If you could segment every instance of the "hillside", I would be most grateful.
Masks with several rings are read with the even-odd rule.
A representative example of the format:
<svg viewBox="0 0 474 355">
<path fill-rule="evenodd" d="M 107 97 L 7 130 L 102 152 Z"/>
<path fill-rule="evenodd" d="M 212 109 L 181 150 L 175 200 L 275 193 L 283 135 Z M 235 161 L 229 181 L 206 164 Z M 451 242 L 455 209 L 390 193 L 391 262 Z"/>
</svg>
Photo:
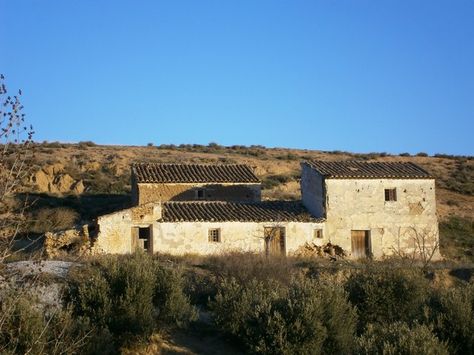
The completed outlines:
<svg viewBox="0 0 474 355">
<path fill-rule="evenodd" d="M 256 173 L 262 180 L 264 189 L 262 195 L 264 199 L 300 199 L 299 187 L 300 161 L 309 159 L 332 160 L 360 159 L 374 161 L 410 161 L 421 166 L 436 178 L 437 188 L 437 208 L 440 219 L 442 231 L 453 236 L 460 233 L 466 234 L 455 238 L 465 253 L 472 255 L 470 248 L 473 239 L 472 232 L 472 218 L 474 214 L 474 157 L 458 157 L 438 154 L 432 158 L 421 152 L 415 156 L 380 153 L 361 154 L 336 151 L 332 152 L 312 150 L 301 150 L 277 148 L 267 148 L 260 146 L 235 146 L 225 147 L 212 143 L 207 146 L 197 145 L 163 146 L 100 146 L 88 141 L 77 144 L 56 143 L 35 144 L 34 173 L 28 191 L 36 202 L 31 210 L 35 220 L 40 222 L 31 230 L 40 233 L 51 226 L 40 224 L 43 217 L 52 218 L 43 210 L 60 207 L 66 207 L 73 210 L 68 217 L 62 216 L 63 221 L 53 228 L 57 229 L 78 221 L 87 222 L 100 214 L 126 206 L 128 202 L 130 171 L 130 163 L 141 161 L 153 162 L 208 163 L 244 163 L 253 167 Z"/>
</svg>

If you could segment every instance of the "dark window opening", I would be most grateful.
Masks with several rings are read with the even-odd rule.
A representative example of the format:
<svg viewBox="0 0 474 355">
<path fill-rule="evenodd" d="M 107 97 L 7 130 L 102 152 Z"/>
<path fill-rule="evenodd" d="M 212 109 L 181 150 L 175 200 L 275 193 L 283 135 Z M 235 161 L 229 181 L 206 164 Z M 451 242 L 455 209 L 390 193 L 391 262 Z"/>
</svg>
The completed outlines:
<svg viewBox="0 0 474 355">
<path fill-rule="evenodd" d="M 321 229 L 315 229 L 314 232 L 314 237 L 318 239 L 322 239 L 323 237 L 323 230 Z"/>
<path fill-rule="evenodd" d="M 198 189 L 196 193 L 197 197 L 197 199 L 204 199 L 205 197 L 205 193 L 204 189 Z"/>
<path fill-rule="evenodd" d="M 392 189 L 385 189 L 385 201 L 397 201 L 396 189 L 394 188 Z"/>
<path fill-rule="evenodd" d="M 133 234 L 135 239 L 136 240 L 132 241 L 133 245 L 132 250 L 139 248 L 145 251 L 149 251 L 150 250 L 151 234 L 151 227 L 134 227 L 132 233 L 132 240 L 133 238 Z"/>
<path fill-rule="evenodd" d="M 139 239 L 148 239 L 150 236 L 150 228 L 148 227 L 140 227 L 139 230 Z"/>
<path fill-rule="evenodd" d="M 209 229 L 208 234 L 208 238 L 209 242 L 215 242 L 217 243 L 221 241 L 220 229 Z"/>
</svg>

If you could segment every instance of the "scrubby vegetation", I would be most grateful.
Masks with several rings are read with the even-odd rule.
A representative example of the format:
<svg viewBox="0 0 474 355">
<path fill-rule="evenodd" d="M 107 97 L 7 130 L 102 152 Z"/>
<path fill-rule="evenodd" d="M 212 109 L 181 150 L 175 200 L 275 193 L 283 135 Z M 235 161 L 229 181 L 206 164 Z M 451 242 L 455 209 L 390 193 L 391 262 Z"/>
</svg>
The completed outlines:
<svg viewBox="0 0 474 355">
<path fill-rule="evenodd" d="M 443 255 L 451 259 L 456 259 L 474 262 L 474 219 L 455 217 L 453 216 L 444 221 L 441 222 L 439 226 L 440 230 L 440 247 Z"/>
<path fill-rule="evenodd" d="M 102 354 L 112 353 L 147 342 L 154 334 L 181 329 L 189 333 L 206 331 L 218 335 L 239 352 L 262 354 L 375 354 L 465 354 L 474 352 L 474 284 L 470 270 L 471 283 L 460 280 L 450 284 L 439 283 L 434 275 L 440 270 L 415 268 L 400 261 L 351 264 L 299 258 L 270 258 L 260 255 L 237 253 L 213 257 L 154 255 L 138 253 L 130 256 L 107 256 L 87 260 L 70 272 L 65 287 L 64 304 L 57 309 L 39 306 L 32 297 L 12 297 L 10 293 L 0 301 L 3 320 L 0 330 L 0 347 L 4 353 L 53 353 L 67 349 L 67 353 Z M 198 319 L 198 310 L 208 315 Z"/>
<path fill-rule="evenodd" d="M 116 347 L 135 339 L 146 339 L 161 323 L 185 328 L 192 321 L 196 320 L 196 311 L 183 291 L 183 281 L 179 271 L 162 266 L 146 254 L 139 253 L 132 256 L 124 257 L 105 257 L 92 263 L 88 266 L 75 271 L 70 280 L 66 301 L 71 305 L 75 315 L 89 319 L 93 324 L 111 336 Z"/>
</svg>

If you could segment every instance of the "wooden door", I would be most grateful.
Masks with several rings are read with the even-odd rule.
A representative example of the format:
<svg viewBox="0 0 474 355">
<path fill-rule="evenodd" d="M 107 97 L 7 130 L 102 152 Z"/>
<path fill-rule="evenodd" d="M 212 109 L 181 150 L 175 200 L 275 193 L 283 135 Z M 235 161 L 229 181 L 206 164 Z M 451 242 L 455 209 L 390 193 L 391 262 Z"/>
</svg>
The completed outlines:
<svg viewBox="0 0 474 355">
<path fill-rule="evenodd" d="M 285 227 L 265 227 L 264 230 L 265 245 L 265 249 L 266 255 L 286 255 Z"/>
<path fill-rule="evenodd" d="M 357 258 L 365 258 L 370 256 L 370 234 L 368 230 L 352 230 L 351 233 L 352 257 Z"/>
</svg>

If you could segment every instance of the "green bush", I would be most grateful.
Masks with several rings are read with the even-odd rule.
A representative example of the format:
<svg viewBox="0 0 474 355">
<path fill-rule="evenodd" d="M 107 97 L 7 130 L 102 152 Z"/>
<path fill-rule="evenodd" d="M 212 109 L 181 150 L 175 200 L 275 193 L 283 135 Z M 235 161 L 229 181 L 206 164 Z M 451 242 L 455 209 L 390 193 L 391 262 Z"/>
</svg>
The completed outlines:
<svg viewBox="0 0 474 355">
<path fill-rule="evenodd" d="M 282 184 L 284 184 L 294 180 L 298 176 L 294 176 L 282 174 L 280 175 L 271 175 L 266 177 L 263 181 L 262 185 L 264 189 L 271 189 Z"/>
<path fill-rule="evenodd" d="M 161 266 L 147 254 L 140 253 L 129 256 L 116 256 L 104 257 L 95 263 L 84 269 L 79 269 L 71 276 L 69 292 L 65 299 L 72 304 L 76 315 L 89 318 L 95 326 L 105 328 L 111 332 L 119 342 L 138 337 L 142 338 L 148 336 L 157 326 L 159 322 L 179 326 L 185 326 L 197 318 L 196 310 L 191 305 L 188 298 L 184 295 L 182 278 L 179 272 Z"/>
<path fill-rule="evenodd" d="M 63 353 L 72 354 L 82 353 L 90 345 L 91 335 L 95 331 L 84 318 L 74 318 L 70 309 L 58 309 L 39 303 L 34 295 L 15 289 L 7 290 L 3 289 L 0 301 L 0 348 L 2 354 L 39 354 L 58 353 L 59 348 Z M 99 344 L 97 340 L 95 347 Z"/>
<path fill-rule="evenodd" d="M 410 324 L 424 318 L 423 309 L 427 301 L 430 291 L 430 286 L 419 270 L 410 270 L 387 268 L 378 268 L 370 266 L 361 271 L 352 273 L 344 286 L 349 295 L 349 299 L 353 305 L 357 307 L 359 319 L 359 331 L 361 331 L 370 323 L 392 323 L 398 321 L 406 322 Z"/>
<path fill-rule="evenodd" d="M 432 318 L 435 325 L 435 331 L 441 339 L 448 342 L 453 353 L 464 354 L 470 354 L 474 353 L 474 283 L 457 287 L 452 289 L 442 290 L 438 293 L 434 303 L 431 308 L 433 314 Z"/>
<path fill-rule="evenodd" d="M 153 297 L 153 301 L 158 313 L 158 317 L 162 320 L 169 323 L 174 324 L 180 327 L 185 327 L 192 321 L 197 320 L 197 313 L 195 309 L 190 303 L 189 298 L 184 294 L 183 289 L 185 288 L 184 279 L 179 271 L 162 267 L 156 267 L 155 272 L 155 287 Z"/>
<path fill-rule="evenodd" d="M 433 355 L 438 354 L 440 355 L 449 354 L 447 345 L 439 340 L 432 332 L 428 326 L 415 324 L 411 328 L 408 324 L 401 322 L 395 322 L 397 323 L 370 325 L 369 324 L 364 334 L 357 340 L 357 345 L 355 353 L 360 354 L 385 354 L 389 355 L 402 354 L 411 355 L 428 354 Z"/>
<path fill-rule="evenodd" d="M 220 286 L 219 291 L 211 306 L 216 324 L 222 329 L 240 340 L 252 353 L 269 354 L 296 354 L 347 353 L 352 348 L 356 323 L 356 313 L 348 301 L 342 288 L 309 279 L 297 278 L 287 287 L 271 280 L 265 281 L 252 280 L 244 284 L 238 283 L 235 278 L 224 280 Z"/>
<path fill-rule="evenodd" d="M 276 256 L 268 257 L 262 254 L 249 253 L 228 253 L 221 255 L 217 255 L 211 256 L 206 259 L 205 267 L 211 271 L 216 276 L 219 281 L 233 277 L 240 283 L 245 284 L 253 279 L 262 280 L 274 280 L 284 284 L 289 284 L 295 271 L 292 264 L 291 259 Z"/>
<path fill-rule="evenodd" d="M 457 259 L 464 259 L 467 261 L 474 262 L 474 219 L 455 217 L 449 217 L 448 219 L 443 221 L 439 224 L 440 236 L 440 245 L 441 251 L 446 257 Z"/>
</svg>

